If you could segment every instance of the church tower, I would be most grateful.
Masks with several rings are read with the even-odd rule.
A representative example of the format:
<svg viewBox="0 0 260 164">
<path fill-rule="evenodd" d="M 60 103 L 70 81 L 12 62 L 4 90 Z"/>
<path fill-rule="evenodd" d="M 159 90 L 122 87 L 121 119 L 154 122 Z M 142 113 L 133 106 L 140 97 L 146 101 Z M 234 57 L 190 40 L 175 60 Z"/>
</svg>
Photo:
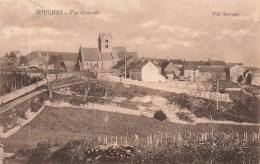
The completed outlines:
<svg viewBox="0 0 260 164">
<path fill-rule="evenodd" d="M 101 53 L 111 53 L 112 51 L 112 37 L 110 33 L 101 33 L 99 34 L 98 43 L 98 47 Z"/>
</svg>

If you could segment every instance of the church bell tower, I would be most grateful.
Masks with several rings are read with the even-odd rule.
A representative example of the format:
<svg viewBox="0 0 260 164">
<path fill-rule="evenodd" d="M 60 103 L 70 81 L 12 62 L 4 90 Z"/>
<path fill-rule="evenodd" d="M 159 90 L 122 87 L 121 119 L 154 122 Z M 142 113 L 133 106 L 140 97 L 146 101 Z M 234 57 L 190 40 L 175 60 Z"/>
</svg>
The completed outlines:
<svg viewBox="0 0 260 164">
<path fill-rule="evenodd" d="M 101 53 L 111 53 L 112 51 L 112 37 L 110 33 L 101 33 L 99 34 L 98 43 L 98 47 Z"/>
</svg>

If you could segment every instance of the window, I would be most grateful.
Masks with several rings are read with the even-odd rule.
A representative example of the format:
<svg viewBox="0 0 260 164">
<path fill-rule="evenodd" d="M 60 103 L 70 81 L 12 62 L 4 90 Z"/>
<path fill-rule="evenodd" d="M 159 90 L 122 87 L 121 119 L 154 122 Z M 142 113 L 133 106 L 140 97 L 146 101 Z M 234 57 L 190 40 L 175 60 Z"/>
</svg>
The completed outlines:
<svg viewBox="0 0 260 164">
<path fill-rule="evenodd" d="M 108 43 L 108 40 L 105 40 L 106 43 Z"/>
<path fill-rule="evenodd" d="M 105 48 L 108 48 L 108 45 L 105 45 Z"/>
</svg>

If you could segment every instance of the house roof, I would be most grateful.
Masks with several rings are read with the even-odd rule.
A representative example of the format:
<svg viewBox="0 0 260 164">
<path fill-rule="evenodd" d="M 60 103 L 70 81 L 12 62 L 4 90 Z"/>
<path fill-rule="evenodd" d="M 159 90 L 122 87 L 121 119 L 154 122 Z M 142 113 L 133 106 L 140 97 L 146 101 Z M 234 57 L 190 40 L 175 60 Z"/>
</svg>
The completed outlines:
<svg viewBox="0 0 260 164">
<path fill-rule="evenodd" d="M 246 67 L 246 70 L 248 70 L 252 72 L 253 73 L 260 73 L 260 68 L 254 67 Z"/>
<path fill-rule="evenodd" d="M 225 61 L 214 60 L 210 60 L 209 63 L 209 65 L 214 66 L 223 66 L 227 65 Z"/>
<path fill-rule="evenodd" d="M 25 55 L 30 58 L 31 61 L 33 59 L 40 54 L 41 56 L 45 58 L 46 61 L 47 59 L 48 55 L 49 57 L 54 56 L 58 56 L 56 57 L 61 56 L 64 62 L 65 61 L 71 61 L 76 63 L 78 55 L 78 53 L 70 52 L 61 52 L 45 51 L 32 51 L 34 52 L 29 53 L 31 54 Z"/>
<path fill-rule="evenodd" d="M 196 66 L 194 65 L 199 65 L 203 62 L 201 61 L 182 61 L 182 64 L 185 65 L 191 65 Z M 187 68 L 188 68 L 188 67 L 187 66 Z"/>
<path fill-rule="evenodd" d="M 201 67 L 199 68 L 199 72 L 203 72 L 218 73 L 225 73 L 225 67 L 216 67 L 204 66 L 206 67 Z"/>
<path fill-rule="evenodd" d="M 232 67 L 237 65 L 242 66 L 244 65 L 241 63 L 228 63 L 225 67 L 225 68 L 229 69 L 227 68 L 232 68 Z"/>
<path fill-rule="evenodd" d="M 164 70 L 170 62 L 171 61 L 164 61 L 160 63 L 161 68 L 163 69 L 161 70 Z"/>
<path fill-rule="evenodd" d="M 169 60 L 174 64 L 180 64 L 181 65 L 182 64 L 182 60 L 178 59 L 172 59 L 174 60 Z"/>
<path fill-rule="evenodd" d="M 195 70 L 193 69 L 198 70 L 198 67 L 195 65 L 184 65 L 183 68 L 185 70 Z"/>
<path fill-rule="evenodd" d="M 81 47 L 81 53 L 84 61 L 101 61 L 101 56 L 100 52 L 98 48 L 85 48 Z"/>
<path fill-rule="evenodd" d="M 113 60 L 112 55 L 111 53 L 101 53 L 102 60 L 105 61 L 109 61 Z"/>
<path fill-rule="evenodd" d="M 6 57 L 0 57 L 0 62 L 7 62 L 8 60 L 8 58 Z"/>
</svg>

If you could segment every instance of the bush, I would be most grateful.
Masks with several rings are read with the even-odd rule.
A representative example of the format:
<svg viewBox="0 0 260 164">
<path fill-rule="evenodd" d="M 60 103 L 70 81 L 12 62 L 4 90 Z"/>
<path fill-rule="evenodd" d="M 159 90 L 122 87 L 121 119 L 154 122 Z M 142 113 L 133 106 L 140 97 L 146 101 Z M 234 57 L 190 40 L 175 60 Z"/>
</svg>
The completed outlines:
<svg viewBox="0 0 260 164">
<path fill-rule="evenodd" d="M 39 101 L 35 102 L 31 102 L 30 104 L 30 108 L 32 112 L 38 112 L 38 110 L 42 107 L 43 103 Z"/>
<path fill-rule="evenodd" d="M 81 98 L 76 96 L 75 96 L 70 100 L 70 104 L 78 106 L 80 106 L 81 102 Z"/>
<path fill-rule="evenodd" d="M 195 122 L 193 121 L 195 120 L 192 120 L 188 115 L 187 117 L 187 113 L 183 112 L 178 112 L 180 113 L 176 113 L 177 117 L 181 120 L 191 123 Z"/>
<path fill-rule="evenodd" d="M 159 110 L 154 113 L 154 118 L 160 121 L 162 121 L 166 119 L 167 119 L 167 117 L 165 113 L 161 110 Z"/>
</svg>

